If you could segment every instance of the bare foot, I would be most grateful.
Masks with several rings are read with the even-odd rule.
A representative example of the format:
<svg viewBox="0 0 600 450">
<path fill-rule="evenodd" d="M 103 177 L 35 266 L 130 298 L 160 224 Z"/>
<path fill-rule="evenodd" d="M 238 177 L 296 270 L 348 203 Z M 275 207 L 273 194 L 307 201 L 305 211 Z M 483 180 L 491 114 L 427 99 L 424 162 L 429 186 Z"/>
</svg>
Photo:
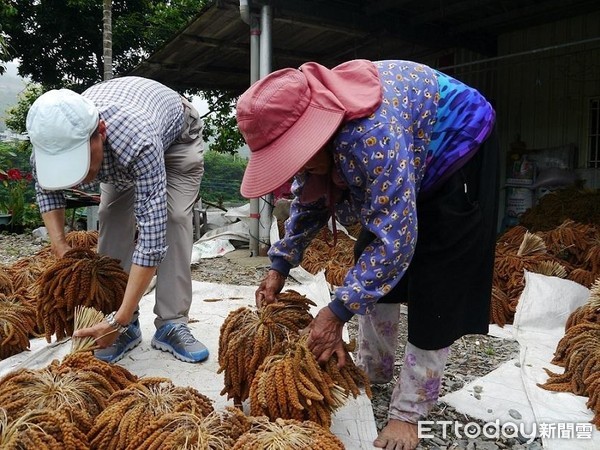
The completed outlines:
<svg viewBox="0 0 600 450">
<path fill-rule="evenodd" d="M 390 419 L 385 427 L 381 431 L 373 444 L 376 448 L 382 448 L 388 450 L 414 450 L 417 446 L 419 442 L 418 435 L 418 425 L 393 419 Z"/>
</svg>

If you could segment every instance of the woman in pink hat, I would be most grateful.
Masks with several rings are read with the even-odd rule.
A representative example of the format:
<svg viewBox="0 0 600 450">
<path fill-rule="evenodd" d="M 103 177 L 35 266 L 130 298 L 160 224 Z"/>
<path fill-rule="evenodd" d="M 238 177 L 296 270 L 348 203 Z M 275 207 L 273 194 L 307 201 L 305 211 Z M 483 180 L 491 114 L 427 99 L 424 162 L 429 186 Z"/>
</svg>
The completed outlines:
<svg viewBox="0 0 600 450">
<path fill-rule="evenodd" d="M 290 269 L 300 264 L 305 247 L 330 218 L 345 222 L 360 221 L 363 230 L 355 245 L 356 265 L 349 270 L 342 285 L 334 290 L 331 303 L 320 311 L 311 325 L 307 344 L 319 361 L 326 362 L 335 352 L 343 365 L 342 331 L 344 324 L 357 314 L 359 325 L 358 364 L 365 370 L 374 384 L 392 381 L 401 301 L 408 304 L 408 337 L 402 369 L 391 398 L 388 422 L 373 444 L 379 448 L 412 450 L 418 443 L 418 421 L 424 418 L 436 403 L 450 345 L 464 334 L 484 334 L 488 332 L 498 193 L 498 146 L 494 131 L 495 111 L 478 91 L 442 73 L 418 63 L 395 60 L 373 62 L 355 59 L 330 70 L 316 63 L 306 63 L 299 68 L 276 71 L 251 86 L 238 100 L 236 120 L 252 152 L 241 188 L 242 195 L 252 199 L 271 192 L 294 176 L 293 199 L 283 238 L 270 247 L 271 268 L 256 292 L 257 307 L 273 302 L 282 289 Z"/>
</svg>

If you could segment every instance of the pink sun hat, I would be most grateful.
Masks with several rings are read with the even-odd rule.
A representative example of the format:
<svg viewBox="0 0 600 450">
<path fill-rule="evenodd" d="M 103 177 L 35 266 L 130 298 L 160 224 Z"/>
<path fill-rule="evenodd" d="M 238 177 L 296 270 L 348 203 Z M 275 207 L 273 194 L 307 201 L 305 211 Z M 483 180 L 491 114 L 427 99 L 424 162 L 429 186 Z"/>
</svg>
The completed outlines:
<svg viewBox="0 0 600 450">
<path fill-rule="evenodd" d="M 369 115 L 381 102 L 381 87 L 376 67 L 368 60 L 354 60 L 330 70 L 316 63 L 306 63 L 298 69 L 287 68 L 273 72 L 255 83 L 239 98 L 237 105 L 237 118 L 238 126 L 251 152 L 241 185 L 241 194 L 247 198 L 256 198 L 274 191 L 294 176 L 332 137 L 344 121 Z"/>
</svg>

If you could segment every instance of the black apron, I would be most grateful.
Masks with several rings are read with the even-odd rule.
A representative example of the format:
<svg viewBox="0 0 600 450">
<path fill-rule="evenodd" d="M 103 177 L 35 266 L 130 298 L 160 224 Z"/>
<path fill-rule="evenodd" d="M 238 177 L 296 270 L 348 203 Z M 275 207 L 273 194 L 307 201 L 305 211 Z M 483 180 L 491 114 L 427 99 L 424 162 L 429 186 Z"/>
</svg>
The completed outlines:
<svg viewBox="0 0 600 450">
<path fill-rule="evenodd" d="M 450 346 L 457 339 L 467 334 L 487 334 L 494 262 L 499 194 L 499 148 L 496 130 L 490 136 L 468 162 L 458 170 L 434 192 L 417 198 L 418 237 L 414 255 L 409 267 L 394 289 L 380 299 L 379 303 L 408 303 L 408 341 L 417 347 L 426 350 L 435 350 Z M 354 248 L 355 260 L 376 236 L 363 228 Z"/>
</svg>

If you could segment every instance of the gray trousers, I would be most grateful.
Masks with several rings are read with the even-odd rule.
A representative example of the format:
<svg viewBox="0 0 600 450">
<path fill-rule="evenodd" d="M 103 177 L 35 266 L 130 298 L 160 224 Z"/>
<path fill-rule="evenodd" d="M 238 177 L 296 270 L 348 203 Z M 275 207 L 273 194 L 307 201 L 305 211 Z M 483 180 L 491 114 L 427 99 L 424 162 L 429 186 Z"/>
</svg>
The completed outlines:
<svg viewBox="0 0 600 450">
<path fill-rule="evenodd" d="M 204 171 L 203 164 L 204 146 L 201 133 L 202 123 L 196 110 L 187 100 L 182 99 L 185 115 L 184 128 L 180 137 L 165 151 L 165 162 L 167 181 L 167 200 L 168 214 L 166 240 L 168 247 L 165 258 L 157 269 L 156 296 L 154 311 L 156 316 L 155 323 L 156 328 L 168 322 L 187 322 L 192 298 L 191 273 L 191 254 L 193 243 L 193 206 L 196 200 Z M 134 213 L 134 187 L 119 192 L 111 184 L 101 183 L 101 201 L 99 207 L 99 235 L 98 252 L 120 260 L 124 269 L 129 272 L 135 244 L 136 221 Z"/>
</svg>

